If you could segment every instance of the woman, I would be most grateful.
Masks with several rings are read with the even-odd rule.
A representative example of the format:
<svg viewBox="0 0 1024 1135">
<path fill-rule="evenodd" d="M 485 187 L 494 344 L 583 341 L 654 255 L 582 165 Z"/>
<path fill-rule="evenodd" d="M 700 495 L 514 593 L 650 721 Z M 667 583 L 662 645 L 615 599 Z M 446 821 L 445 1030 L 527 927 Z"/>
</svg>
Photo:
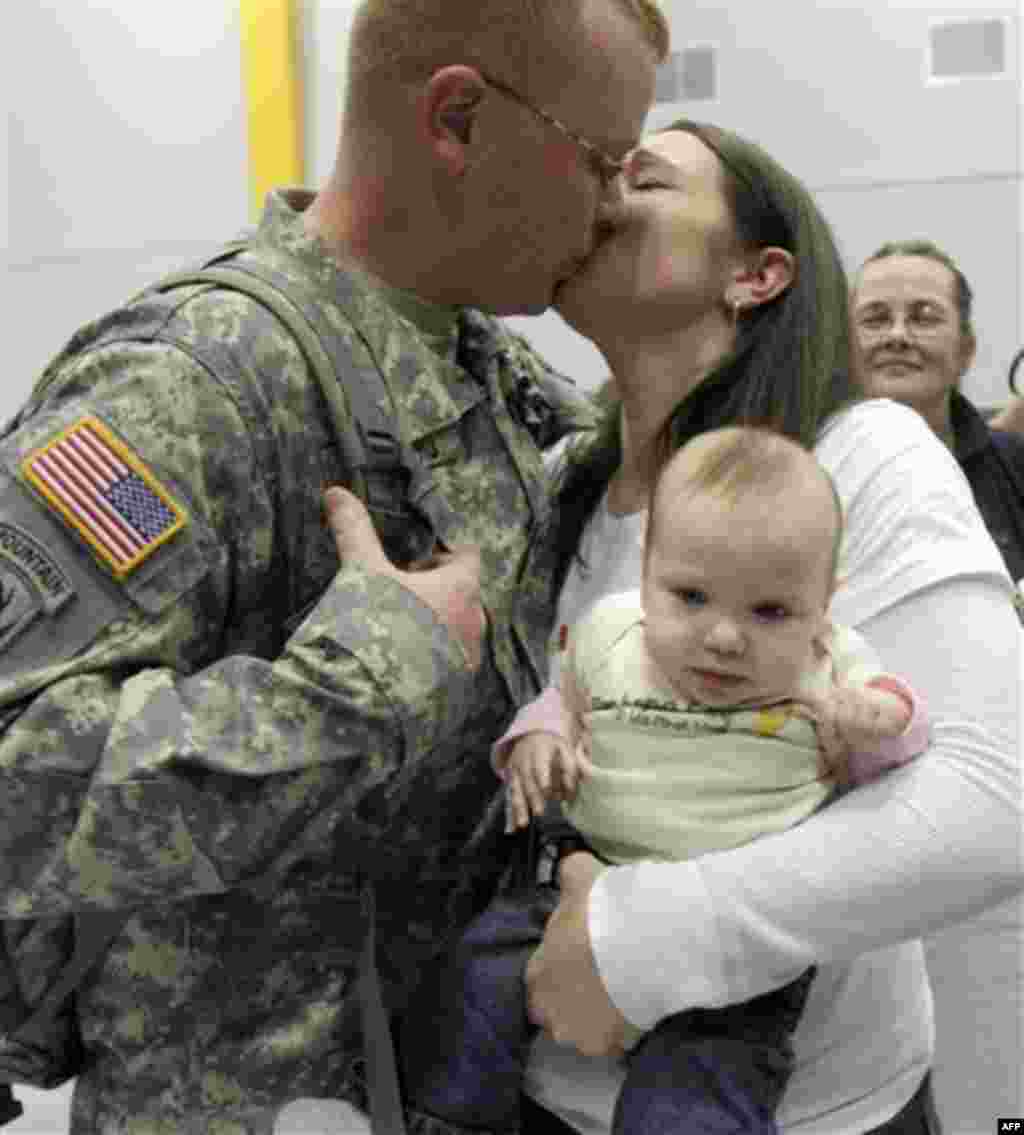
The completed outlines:
<svg viewBox="0 0 1024 1135">
<path fill-rule="evenodd" d="M 641 1028 L 682 1009 L 742 1001 L 778 986 L 815 961 L 819 969 L 796 1038 L 797 1068 L 779 1115 L 784 1132 L 811 1135 L 876 1132 L 918 1135 L 935 1130 L 926 1090 L 932 1038 L 930 998 L 918 936 L 1019 890 L 1020 795 L 1017 780 L 1019 632 L 1006 573 L 951 456 L 915 414 L 886 400 L 858 403 L 848 375 L 847 298 L 843 270 L 827 227 L 804 189 L 758 149 L 723 130 L 681 122 L 649 139 L 630 159 L 611 236 L 558 296 L 562 316 L 600 347 L 610 366 L 621 403 L 597 436 L 581 442 L 558 474 L 557 541 L 565 564 L 558 623 L 570 625 L 598 596 L 638 585 L 640 536 L 649 486 L 666 453 L 697 432 L 729 423 L 770 424 L 811 446 L 836 481 L 848 523 L 832 616 L 864 632 L 888 668 L 907 675 L 934 708 L 933 747 L 916 765 L 854 792 L 793 830 L 690 863 L 605 868 L 583 852 L 564 859 L 562 901 L 528 970 L 532 1017 L 560 1041 L 594 1054 L 617 1050 L 625 1016 Z M 614 1059 L 572 1053 L 547 1037 L 536 1044 L 527 1092 L 586 1132 L 606 1130 L 620 1074 Z M 558 1128 L 538 1112 L 523 1127 L 533 1133 Z M 979 1124 L 990 1124 L 992 1100 L 978 1100 Z M 533 734 L 518 744 L 554 745 L 557 738 Z"/>
<path fill-rule="evenodd" d="M 867 259 L 858 272 L 852 303 L 858 381 L 867 395 L 892 398 L 916 410 L 955 456 L 971 486 L 977 504 L 1014 580 L 1024 580 L 1024 437 L 992 428 L 959 388 L 975 357 L 976 339 L 972 317 L 972 289 L 954 260 L 933 242 L 916 240 L 889 242 Z"/>
</svg>

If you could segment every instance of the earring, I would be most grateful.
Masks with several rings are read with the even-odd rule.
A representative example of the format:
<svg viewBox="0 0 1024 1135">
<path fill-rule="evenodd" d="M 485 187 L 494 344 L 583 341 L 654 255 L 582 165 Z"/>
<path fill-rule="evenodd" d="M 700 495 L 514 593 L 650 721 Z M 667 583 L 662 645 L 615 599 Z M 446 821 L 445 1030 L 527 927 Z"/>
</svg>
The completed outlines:
<svg viewBox="0 0 1024 1135">
<path fill-rule="evenodd" d="M 742 301 L 738 299 L 733 299 L 730 304 L 731 318 L 733 329 L 738 328 L 741 315 L 744 309 Z"/>
</svg>

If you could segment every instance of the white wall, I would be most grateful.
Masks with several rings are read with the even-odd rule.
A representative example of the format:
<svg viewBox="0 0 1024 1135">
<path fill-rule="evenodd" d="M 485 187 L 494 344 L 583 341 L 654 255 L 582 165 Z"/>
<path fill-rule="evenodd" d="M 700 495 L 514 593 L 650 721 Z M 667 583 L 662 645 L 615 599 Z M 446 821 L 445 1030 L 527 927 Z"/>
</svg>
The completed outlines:
<svg viewBox="0 0 1024 1135">
<path fill-rule="evenodd" d="M 5 416 L 23 399 L 39 369 L 79 324 L 127 297 L 157 274 L 231 236 L 248 221 L 248 184 L 236 5 L 199 0 L 74 0 L 33 0 L 18 6 L 17 34 L 3 37 L 11 96 L 7 118 L 7 222 L 2 253 L 5 282 L 5 363 L 0 416 Z"/>
<path fill-rule="evenodd" d="M 305 59 L 305 97 L 307 182 L 314 185 L 322 183 L 331 170 L 335 157 L 341 102 L 347 67 L 347 39 L 357 5 L 355 0 L 302 0 Z"/>
</svg>

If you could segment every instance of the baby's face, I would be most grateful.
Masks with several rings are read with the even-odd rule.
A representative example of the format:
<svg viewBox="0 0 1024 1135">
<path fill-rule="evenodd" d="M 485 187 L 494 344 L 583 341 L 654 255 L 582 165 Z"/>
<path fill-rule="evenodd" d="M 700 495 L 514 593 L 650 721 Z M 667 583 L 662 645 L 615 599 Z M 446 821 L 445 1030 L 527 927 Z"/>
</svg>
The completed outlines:
<svg viewBox="0 0 1024 1135">
<path fill-rule="evenodd" d="M 814 657 L 815 640 L 825 632 L 834 528 L 823 522 L 821 509 L 802 510 L 798 493 L 792 497 L 749 493 L 731 502 L 706 491 L 690 495 L 666 494 L 659 500 L 653 545 L 649 549 L 643 585 L 644 633 L 649 654 L 677 695 L 712 707 L 737 706 L 792 696 Z"/>
</svg>

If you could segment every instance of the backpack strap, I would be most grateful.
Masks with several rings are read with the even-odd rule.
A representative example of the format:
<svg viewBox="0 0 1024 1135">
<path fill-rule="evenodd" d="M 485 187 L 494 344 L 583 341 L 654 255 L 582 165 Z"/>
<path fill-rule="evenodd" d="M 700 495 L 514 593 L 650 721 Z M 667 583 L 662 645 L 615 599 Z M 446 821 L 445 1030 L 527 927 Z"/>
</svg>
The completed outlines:
<svg viewBox="0 0 1024 1135">
<path fill-rule="evenodd" d="M 367 927 L 359 962 L 357 992 L 362 1024 L 366 1082 L 373 1135 L 407 1135 L 390 1018 L 384 1003 L 376 959 L 376 916 L 374 891 L 371 882 L 366 882 L 363 893 Z"/>
<path fill-rule="evenodd" d="M 197 284 L 210 284 L 245 294 L 266 308 L 286 327 L 301 350 L 315 380 L 335 436 L 346 483 L 361 498 L 373 516 L 381 540 L 392 559 L 403 563 L 433 551 L 438 533 L 452 523 L 443 500 L 433 491 L 428 466 L 401 434 L 401 419 L 388 384 L 370 354 L 353 353 L 351 340 L 331 322 L 316 296 L 261 257 L 259 243 L 237 240 L 202 265 L 163 278 L 141 295 Z M 226 376 L 252 424 L 254 434 L 263 444 L 265 466 L 283 476 L 292 472 L 281 466 L 269 431 L 271 416 L 267 392 L 244 375 Z M 305 614 L 298 604 L 299 535 L 296 527 L 282 544 L 295 554 L 288 563 L 290 620 Z M 369 350 L 351 314 L 351 298 L 341 293 L 332 300 L 349 320 L 349 331 Z M 218 374 L 225 370 L 216 355 L 203 360 Z M 346 359 L 345 372 L 337 370 L 334 359 Z"/>
<path fill-rule="evenodd" d="M 390 433 L 378 427 L 364 432 L 355 424 L 383 417 L 373 401 L 360 390 L 346 389 L 338 380 L 335 368 L 320 338 L 305 312 L 276 280 L 266 278 L 251 267 L 227 266 L 215 262 L 210 265 L 169 275 L 147 290 L 167 291 L 180 286 L 211 284 L 242 293 L 262 304 L 286 327 L 301 349 L 331 414 L 344 464 L 350 475 L 352 491 L 362 499 L 367 500 L 366 471 L 375 464 L 374 459 L 390 456 L 396 443 Z M 353 416 L 350 400 L 358 401 L 357 412 Z M 233 247 L 229 255 L 234 255 L 247 246 Z M 378 386 L 384 387 L 378 375 Z M 381 440 L 383 432 L 389 435 Z"/>
<path fill-rule="evenodd" d="M 7 1011 L 14 1009 L 21 1022 L 5 1039 L 15 1051 L 19 1047 L 45 1052 L 50 1045 L 54 1023 L 60 1016 L 66 1001 L 82 984 L 92 969 L 106 953 L 130 917 L 130 912 L 92 913 L 75 920 L 75 944 L 71 957 L 42 999 L 33 1009 L 23 1002 L 15 987 L 9 991 L 10 1001 L 21 1001 L 20 1005 L 8 1003 Z M 0 1083 L 0 1126 L 4 1126 L 19 1118 L 24 1112 L 24 1106 L 15 1098 L 10 1083 Z"/>
<path fill-rule="evenodd" d="M 231 243 L 198 268 L 168 275 L 147 290 L 165 291 L 183 285 L 207 283 L 241 292 L 265 306 L 283 323 L 302 350 L 330 414 L 352 490 L 370 506 L 393 504 L 395 468 L 414 470 L 419 463 L 394 426 L 399 420 L 390 390 L 376 366 L 361 366 L 350 376 L 339 376 L 332 357 L 346 351 L 348 344 L 340 341 L 338 332 L 329 325 L 315 297 L 303 287 L 258 257 L 259 244 L 253 241 L 241 240 Z M 240 260 L 240 253 L 253 253 Z M 391 408 L 387 415 L 382 406 Z"/>
</svg>

